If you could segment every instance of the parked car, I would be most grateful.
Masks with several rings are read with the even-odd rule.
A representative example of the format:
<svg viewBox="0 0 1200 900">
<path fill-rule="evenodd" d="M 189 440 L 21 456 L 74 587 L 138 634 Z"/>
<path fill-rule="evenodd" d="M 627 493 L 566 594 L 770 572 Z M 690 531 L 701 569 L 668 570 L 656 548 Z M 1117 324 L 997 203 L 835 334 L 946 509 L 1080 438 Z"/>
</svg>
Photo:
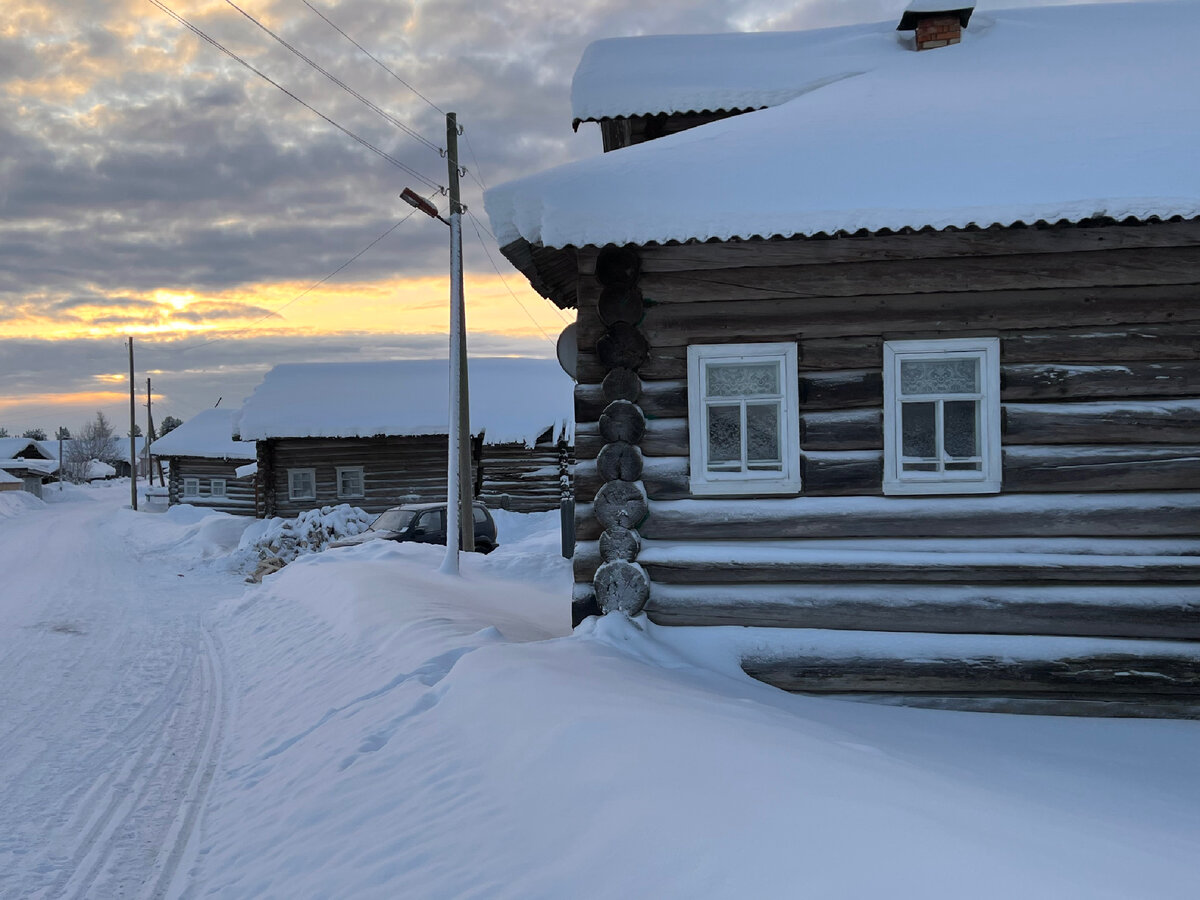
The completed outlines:
<svg viewBox="0 0 1200 900">
<path fill-rule="evenodd" d="M 376 539 L 440 544 L 446 545 L 446 503 L 426 503 L 422 504 L 407 504 L 391 508 L 380 514 L 367 530 L 357 535 L 331 543 L 330 547 L 352 546 Z M 498 546 L 497 531 L 494 521 L 486 505 L 480 502 L 474 502 L 473 507 L 475 550 L 487 554 Z"/>
</svg>

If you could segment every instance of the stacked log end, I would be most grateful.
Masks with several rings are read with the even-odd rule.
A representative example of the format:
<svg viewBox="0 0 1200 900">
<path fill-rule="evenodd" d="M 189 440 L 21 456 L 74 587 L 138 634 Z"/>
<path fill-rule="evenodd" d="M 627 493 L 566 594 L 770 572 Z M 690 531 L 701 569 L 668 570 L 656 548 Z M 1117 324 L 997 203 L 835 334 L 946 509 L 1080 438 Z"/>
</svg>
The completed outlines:
<svg viewBox="0 0 1200 900">
<path fill-rule="evenodd" d="M 646 432 L 646 418 L 639 404 L 643 387 L 637 372 L 649 356 L 649 343 L 639 327 L 646 309 L 638 284 L 641 258 L 630 248 L 607 247 L 597 258 L 596 277 L 601 287 L 596 313 L 605 330 L 596 343 L 596 354 L 606 371 L 602 386 L 606 403 L 598 423 L 603 444 L 597 456 L 597 468 L 601 484 L 593 503 L 593 514 L 603 529 L 599 542 L 600 562 L 592 581 L 598 606 L 603 613 L 619 612 L 628 615 L 640 614 L 648 600 L 650 587 L 646 571 L 636 562 L 642 543 L 637 530 L 648 514 L 648 503 L 642 482 L 643 458 L 639 445 Z"/>
</svg>

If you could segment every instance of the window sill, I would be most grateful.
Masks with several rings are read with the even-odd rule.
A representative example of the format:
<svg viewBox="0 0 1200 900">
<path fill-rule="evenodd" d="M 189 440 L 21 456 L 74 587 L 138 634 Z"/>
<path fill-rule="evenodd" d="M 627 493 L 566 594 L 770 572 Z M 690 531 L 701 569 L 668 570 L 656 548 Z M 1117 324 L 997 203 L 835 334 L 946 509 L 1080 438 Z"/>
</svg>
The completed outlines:
<svg viewBox="0 0 1200 900">
<path fill-rule="evenodd" d="M 801 484 L 796 481 L 782 481 L 768 482 L 744 480 L 734 480 L 715 482 L 692 480 L 689 485 L 691 494 L 698 496 L 775 496 L 783 495 L 796 496 L 801 493 Z"/>
<path fill-rule="evenodd" d="M 998 481 L 963 481 L 951 482 L 915 481 L 913 482 L 884 482 L 882 487 L 885 496 L 960 494 L 977 494 L 1000 493 L 1002 484 Z"/>
</svg>

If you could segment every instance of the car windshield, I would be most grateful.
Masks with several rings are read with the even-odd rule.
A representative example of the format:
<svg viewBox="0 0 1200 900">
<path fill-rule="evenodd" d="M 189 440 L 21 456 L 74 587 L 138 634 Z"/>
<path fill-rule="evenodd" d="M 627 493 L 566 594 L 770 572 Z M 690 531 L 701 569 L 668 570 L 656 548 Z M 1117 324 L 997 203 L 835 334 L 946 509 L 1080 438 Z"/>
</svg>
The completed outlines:
<svg viewBox="0 0 1200 900">
<path fill-rule="evenodd" d="M 370 526 L 370 530 L 381 531 L 400 531 L 410 523 L 414 515 L 414 511 L 406 509 L 390 509 L 381 514 Z"/>
</svg>

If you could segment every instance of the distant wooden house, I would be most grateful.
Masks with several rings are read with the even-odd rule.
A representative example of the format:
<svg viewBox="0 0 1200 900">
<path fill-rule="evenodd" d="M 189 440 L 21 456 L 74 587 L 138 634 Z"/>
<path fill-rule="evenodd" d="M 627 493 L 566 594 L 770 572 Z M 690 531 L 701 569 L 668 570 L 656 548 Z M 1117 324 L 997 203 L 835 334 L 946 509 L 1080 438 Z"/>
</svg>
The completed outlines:
<svg viewBox="0 0 1200 900">
<path fill-rule="evenodd" d="M 204 410 L 151 444 L 151 454 L 168 462 L 168 505 L 189 504 L 239 515 L 256 515 L 256 480 L 253 474 L 239 474 L 239 469 L 256 461 L 256 449 L 254 443 L 237 441 L 232 437 L 235 409 L 212 408 Z"/>
<path fill-rule="evenodd" d="M 22 491 L 24 487 L 22 479 L 10 474 L 5 469 L 0 469 L 0 492 L 11 491 Z"/>
<path fill-rule="evenodd" d="M 234 428 L 241 440 L 257 442 L 260 517 L 293 516 L 315 507 L 345 503 L 376 513 L 402 503 L 444 500 L 447 480 L 448 372 L 445 360 L 407 360 L 363 363 L 285 364 L 272 369 L 244 404 Z M 555 361 L 532 359 L 472 359 L 469 365 L 474 494 L 494 507 L 525 511 L 553 509 L 559 506 L 561 462 L 572 438 L 572 384 Z"/>
<path fill-rule="evenodd" d="M 925 53 L 890 23 L 799 33 L 648 37 L 599 42 L 588 49 L 573 86 L 576 120 L 602 121 L 607 153 L 492 189 L 485 202 L 504 251 L 541 293 L 578 314 L 576 618 L 594 612 L 645 613 L 654 624 L 705 627 L 756 677 L 789 690 L 871 695 L 982 708 L 1084 710 L 1097 698 L 1119 713 L 1200 712 L 1200 169 L 1194 162 L 1200 135 L 1200 6 L 1151 2 L 993 11 L 976 33 L 959 7 L 908 18 Z"/>
<path fill-rule="evenodd" d="M 36 440 L 24 438 L 0 438 L 0 470 L 19 481 L 22 489 L 40 498 L 42 494 L 43 485 L 57 479 L 58 461 L 43 449 Z"/>
</svg>

